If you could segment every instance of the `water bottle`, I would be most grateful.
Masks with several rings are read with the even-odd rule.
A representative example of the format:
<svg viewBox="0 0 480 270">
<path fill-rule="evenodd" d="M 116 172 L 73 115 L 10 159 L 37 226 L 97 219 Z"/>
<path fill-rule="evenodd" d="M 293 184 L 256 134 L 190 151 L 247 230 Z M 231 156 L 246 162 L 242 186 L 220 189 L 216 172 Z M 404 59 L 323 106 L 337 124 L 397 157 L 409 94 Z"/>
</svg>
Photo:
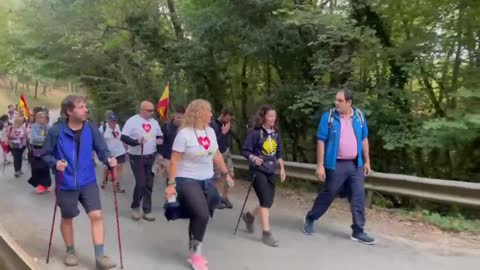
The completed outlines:
<svg viewBox="0 0 480 270">
<path fill-rule="evenodd" d="M 172 203 L 176 202 L 177 196 L 175 195 L 170 196 L 167 200 L 169 202 L 167 203 Z"/>
</svg>

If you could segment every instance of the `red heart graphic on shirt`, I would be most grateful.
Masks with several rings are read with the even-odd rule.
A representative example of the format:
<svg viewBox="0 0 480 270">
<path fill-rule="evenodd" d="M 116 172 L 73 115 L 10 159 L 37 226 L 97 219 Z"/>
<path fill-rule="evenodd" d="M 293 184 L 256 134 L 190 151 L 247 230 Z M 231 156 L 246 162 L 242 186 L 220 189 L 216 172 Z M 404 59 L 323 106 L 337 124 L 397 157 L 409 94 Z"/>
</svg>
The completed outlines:
<svg viewBox="0 0 480 270">
<path fill-rule="evenodd" d="M 114 137 L 117 138 L 119 136 L 119 132 L 117 131 L 114 132 Z"/>
<path fill-rule="evenodd" d="M 19 136 L 21 135 L 21 132 L 17 130 L 17 131 L 14 132 L 14 135 L 18 137 Z"/>
<path fill-rule="evenodd" d="M 208 150 L 211 144 L 210 139 L 207 137 L 198 137 L 198 141 L 200 145 L 201 145 L 206 149 L 204 150 Z"/>
<path fill-rule="evenodd" d="M 145 131 L 145 132 L 149 133 L 151 130 L 151 125 L 147 123 L 143 123 L 142 126 L 142 127 Z"/>
</svg>

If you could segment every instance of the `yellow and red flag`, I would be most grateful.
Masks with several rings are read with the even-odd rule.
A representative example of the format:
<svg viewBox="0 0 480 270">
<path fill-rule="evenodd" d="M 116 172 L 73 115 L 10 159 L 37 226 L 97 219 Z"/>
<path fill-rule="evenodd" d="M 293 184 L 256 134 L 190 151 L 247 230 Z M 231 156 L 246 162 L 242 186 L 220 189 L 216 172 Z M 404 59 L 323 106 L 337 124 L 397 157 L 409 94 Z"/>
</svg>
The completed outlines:
<svg viewBox="0 0 480 270">
<path fill-rule="evenodd" d="M 156 109 L 160 117 L 163 122 L 167 122 L 168 121 L 168 117 L 169 99 L 169 82 L 167 82 L 163 93 L 159 101 L 158 102 L 157 107 Z"/>
<path fill-rule="evenodd" d="M 22 115 L 25 119 L 28 119 L 30 114 L 30 112 L 28 106 L 24 97 L 23 94 L 20 97 L 20 99 L 18 105 L 18 113 Z"/>
</svg>

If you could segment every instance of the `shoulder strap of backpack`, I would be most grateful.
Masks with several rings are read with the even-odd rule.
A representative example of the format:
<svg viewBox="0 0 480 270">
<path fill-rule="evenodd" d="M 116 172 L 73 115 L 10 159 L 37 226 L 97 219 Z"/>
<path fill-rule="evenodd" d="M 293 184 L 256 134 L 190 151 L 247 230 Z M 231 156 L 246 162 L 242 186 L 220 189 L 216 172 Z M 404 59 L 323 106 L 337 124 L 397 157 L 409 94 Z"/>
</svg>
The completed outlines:
<svg viewBox="0 0 480 270">
<path fill-rule="evenodd" d="M 364 117 L 363 114 L 360 109 L 356 108 L 355 111 L 360 120 L 361 126 L 363 128 L 364 121 Z"/>
<path fill-rule="evenodd" d="M 102 125 L 103 133 L 103 135 L 106 131 L 106 124 L 104 121 Z"/>
<path fill-rule="evenodd" d="M 329 111 L 328 123 L 328 127 L 331 128 L 333 124 L 333 119 L 335 111 L 335 108 L 331 108 Z"/>
</svg>

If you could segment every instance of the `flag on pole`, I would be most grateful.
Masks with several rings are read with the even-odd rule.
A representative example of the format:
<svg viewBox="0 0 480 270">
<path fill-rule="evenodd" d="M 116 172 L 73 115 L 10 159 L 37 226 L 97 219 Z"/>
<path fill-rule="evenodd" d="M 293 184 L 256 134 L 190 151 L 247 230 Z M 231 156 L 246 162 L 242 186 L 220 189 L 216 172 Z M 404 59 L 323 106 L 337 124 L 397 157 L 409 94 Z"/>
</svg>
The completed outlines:
<svg viewBox="0 0 480 270">
<path fill-rule="evenodd" d="M 20 99 L 18 105 L 18 110 L 19 114 L 21 114 L 26 119 L 28 119 L 30 114 L 30 112 L 28 106 L 24 97 L 23 94 L 20 97 Z"/>
<path fill-rule="evenodd" d="M 157 108 L 156 108 L 158 113 L 160 117 L 163 122 L 167 122 L 168 118 L 169 98 L 169 82 L 167 82 L 163 93 L 159 101 L 158 100 Z"/>
</svg>

